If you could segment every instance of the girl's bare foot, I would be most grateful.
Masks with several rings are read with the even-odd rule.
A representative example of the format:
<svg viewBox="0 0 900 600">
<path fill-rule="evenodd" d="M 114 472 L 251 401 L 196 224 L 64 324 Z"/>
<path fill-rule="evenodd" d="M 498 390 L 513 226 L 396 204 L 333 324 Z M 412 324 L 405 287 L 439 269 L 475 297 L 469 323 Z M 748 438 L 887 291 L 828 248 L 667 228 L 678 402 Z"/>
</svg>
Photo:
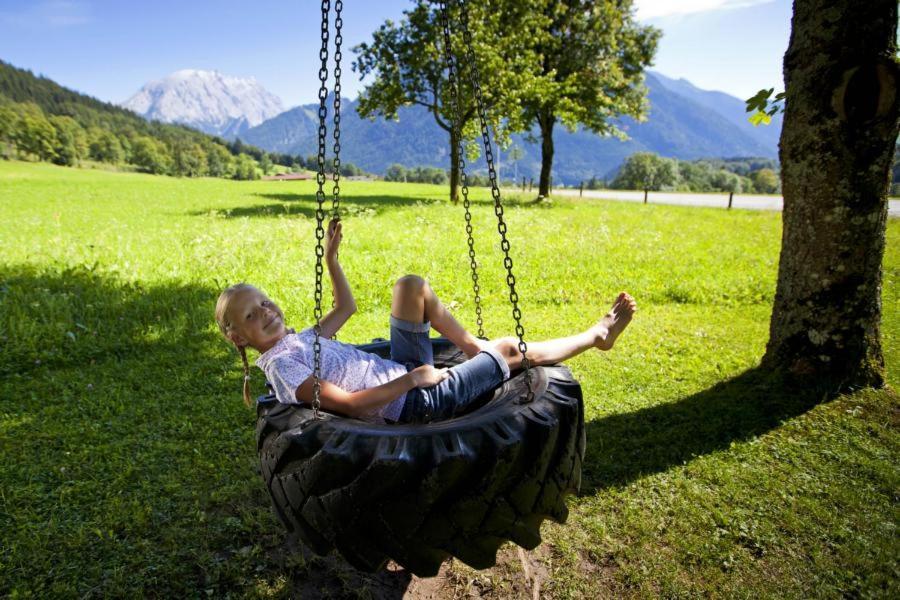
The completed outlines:
<svg viewBox="0 0 900 600">
<path fill-rule="evenodd" d="M 636 304 L 632 296 L 622 291 L 617 298 L 610 310 L 601 321 L 594 326 L 593 330 L 596 336 L 595 347 L 604 351 L 610 350 L 618 337 L 630 322 L 636 310 Z"/>
</svg>

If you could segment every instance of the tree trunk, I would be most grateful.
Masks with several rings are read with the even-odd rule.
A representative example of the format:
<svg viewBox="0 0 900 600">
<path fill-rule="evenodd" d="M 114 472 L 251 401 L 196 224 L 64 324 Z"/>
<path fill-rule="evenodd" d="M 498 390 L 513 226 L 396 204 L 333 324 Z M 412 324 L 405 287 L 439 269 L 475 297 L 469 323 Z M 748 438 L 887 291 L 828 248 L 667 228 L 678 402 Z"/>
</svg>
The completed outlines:
<svg viewBox="0 0 900 600">
<path fill-rule="evenodd" d="M 541 139 L 542 161 L 539 185 L 539 197 L 546 198 L 550 196 L 550 181 L 554 150 L 552 134 L 556 118 L 553 114 L 541 113 L 538 118 L 541 131 Z"/>
<path fill-rule="evenodd" d="M 884 385 L 884 362 L 880 338 L 882 267 L 885 243 L 889 173 L 898 131 L 898 69 L 895 60 L 898 7 L 896 0 L 795 0 L 790 44 L 785 56 L 786 110 L 780 145 L 784 202 L 782 247 L 769 341 L 763 365 L 845 390 L 859 386 Z"/>
<path fill-rule="evenodd" d="M 450 199 L 452 203 L 457 204 L 459 197 L 460 173 L 459 167 L 460 149 L 460 143 L 459 136 L 455 128 L 451 128 L 450 135 L 450 146 L 451 150 L 450 155 L 451 159 L 450 172 Z"/>
</svg>

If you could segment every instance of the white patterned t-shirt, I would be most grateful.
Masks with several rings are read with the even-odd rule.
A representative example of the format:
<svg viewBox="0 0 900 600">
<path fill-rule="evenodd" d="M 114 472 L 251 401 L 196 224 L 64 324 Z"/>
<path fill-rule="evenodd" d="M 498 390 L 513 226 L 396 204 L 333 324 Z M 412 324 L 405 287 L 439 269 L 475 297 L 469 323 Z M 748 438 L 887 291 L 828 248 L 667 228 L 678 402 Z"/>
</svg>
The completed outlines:
<svg viewBox="0 0 900 600">
<path fill-rule="evenodd" d="M 403 365 L 371 353 L 362 351 L 352 345 L 321 337 L 321 378 L 350 393 L 379 386 L 407 374 L 407 370 Z M 297 404 L 296 393 L 297 387 L 313 374 L 315 333 L 311 327 L 296 333 L 288 334 L 257 358 L 256 365 L 265 372 L 267 379 L 274 388 L 277 399 L 282 403 Z M 376 422 L 381 419 L 398 420 L 405 401 L 406 393 L 385 406 L 360 418 Z"/>
</svg>

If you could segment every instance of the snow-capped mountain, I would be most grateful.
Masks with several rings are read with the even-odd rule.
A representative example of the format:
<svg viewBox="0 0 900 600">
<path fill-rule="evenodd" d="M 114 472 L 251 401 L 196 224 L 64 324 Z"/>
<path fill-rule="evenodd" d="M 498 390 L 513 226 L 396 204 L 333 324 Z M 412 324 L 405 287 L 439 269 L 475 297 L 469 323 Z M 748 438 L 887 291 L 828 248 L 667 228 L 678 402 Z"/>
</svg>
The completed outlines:
<svg viewBox="0 0 900 600">
<path fill-rule="evenodd" d="M 184 124 L 208 133 L 232 139 L 249 129 L 283 112 L 284 108 L 280 99 L 267 91 L 253 78 L 231 77 L 215 71 L 186 69 L 171 74 L 163 79 L 151 82 L 143 86 L 140 91 L 121 105 L 151 120 Z"/>
</svg>

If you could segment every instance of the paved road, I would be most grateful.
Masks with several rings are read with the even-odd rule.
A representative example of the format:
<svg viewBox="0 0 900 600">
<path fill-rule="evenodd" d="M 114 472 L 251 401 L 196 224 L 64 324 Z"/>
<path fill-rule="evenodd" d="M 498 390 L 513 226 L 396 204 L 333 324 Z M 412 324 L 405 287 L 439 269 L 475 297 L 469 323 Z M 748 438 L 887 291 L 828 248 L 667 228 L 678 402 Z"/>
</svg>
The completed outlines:
<svg viewBox="0 0 900 600">
<path fill-rule="evenodd" d="M 650 192 L 648 199 L 649 203 L 717 207 L 727 207 L 728 194 L 680 193 Z M 781 210 L 783 200 L 781 196 L 767 195 L 744 195 L 736 194 L 733 199 L 733 208 L 761 210 Z M 643 202 L 643 192 L 612 190 L 584 190 L 584 197 L 608 199 L 635 202 Z M 900 200 L 889 200 L 889 217 L 900 218 Z M 555 189 L 552 194 L 571 196 L 579 196 L 579 189 Z"/>
</svg>

